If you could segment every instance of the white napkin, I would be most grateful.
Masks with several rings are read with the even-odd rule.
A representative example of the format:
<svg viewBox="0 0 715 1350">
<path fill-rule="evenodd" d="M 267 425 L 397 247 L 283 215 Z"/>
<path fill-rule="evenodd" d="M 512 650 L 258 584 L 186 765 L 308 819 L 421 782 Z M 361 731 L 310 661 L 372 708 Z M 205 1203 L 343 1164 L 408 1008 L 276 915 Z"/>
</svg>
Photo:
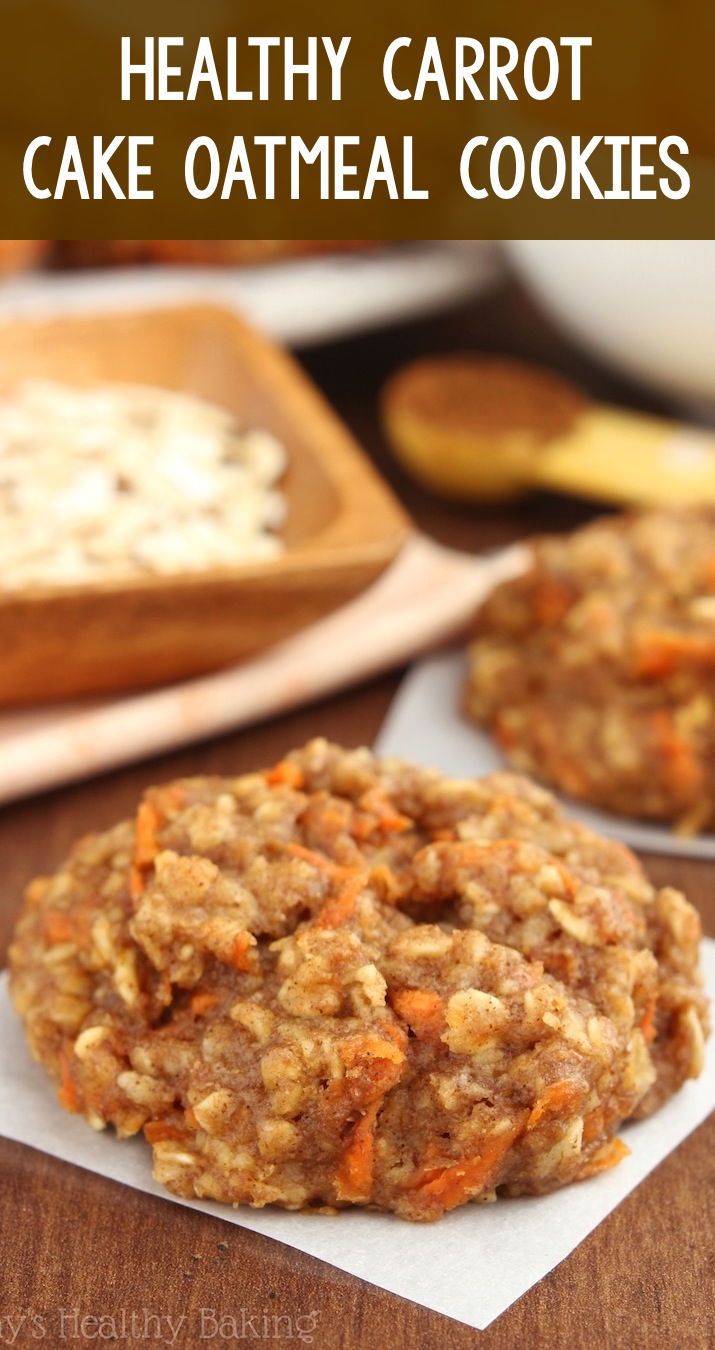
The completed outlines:
<svg viewBox="0 0 715 1350">
<path fill-rule="evenodd" d="M 10 1006 L 6 976 L 0 977 L 0 1134 L 101 1175 L 191 1207 L 278 1240 L 396 1294 L 481 1330 L 559 1263 L 708 1115 L 715 1105 L 715 1043 L 710 1041 L 706 1068 L 700 1079 L 689 1084 L 655 1116 L 623 1130 L 632 1154 L 610 1172 L 544 1197 L 527 1197 L 460 1209 L 435 1224 L 409 1224 L 393 1217 L 357 1211 L 327 1217 L 223 1206 L 215 1203 L 179 1201 L 151 1180 L 149 1147 L 140 1139 L 119 1142 L 110 1132 L 95 1134 L 82 1119 L 61 1110 L 45 1071 L 30 1060 L 20 1023 Z M 715 998 L 715 942 L 704 943 L 704 967 L 710 996 Z M 630 1255 L 639 1240 L 634 1232 Z"/>
<path fill-rule="evenodd" d="M 478 777 L 509 767 L 491 735 L 469 722 L 462 711 L 467 673 L 467 659 L 465 653 L 452 651 L 427 658 L 414 665 L 402 682 L 378 737 L 375 749 L 382 755 L 406 758 L 438 769 L 453 776 Z M 582 822 L 597 833 L 618 839 L 639 851 L 715 860 L 715 835 L 680 837 L 666 826 L 632 820 L 587 807 L 574 799 L 561 796 L 564 806 L 570 816 Z"/>
<path fill-rule="evenodd" d="M 486 558 L 457 553 L 416 534 L 410 538 L 388 570 L 367 590 L 325 618 L 241 665 L 153 691 L 0 713 L 0 802 L 12 799 L 258 721 L 369 678 L 451 638 L 464 627 L 493 586 L 519 571 L 529 555 L 518 545 Z"/>
</svg>

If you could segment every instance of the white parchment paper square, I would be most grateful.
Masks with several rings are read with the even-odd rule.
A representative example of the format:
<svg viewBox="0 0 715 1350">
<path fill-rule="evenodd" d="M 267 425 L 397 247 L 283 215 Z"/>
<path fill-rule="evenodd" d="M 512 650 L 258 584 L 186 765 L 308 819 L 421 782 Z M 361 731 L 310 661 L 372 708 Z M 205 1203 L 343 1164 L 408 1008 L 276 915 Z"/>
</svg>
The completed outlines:
<svg viewBox="0 0 715 1350">
<path fill-rule="evenodd" d="M 615 1170 L 548 1196 L 499 1201 L 493 1205 L 465 1207 L 431 1225 L 408 1224 L 392 1217 L 358 1211 L 327 1217 L 231 1208 L 208 1202 L 186 1202 L 171 1195 L 152 1180 L 148 1146 L 140 1139 L 119 1142 L 110 1132 L 94 1133 L 81 1118 L 63 1112 L 44 1070 L 30 1060 L 20 1022 L 11 1007 L 5 975 L 0 978 L 0 1134 L 70 1163 L 151 1194 L 183 1204 L 275 1239 L 383 1288 L 481 1330 L 568 1255 L 647 1174 L 715 1108 L 715 1045 L 710 1042 L 706 1071 L 651 1119 L 626 1128 L 623 1133 L 632 1153 Z M 715 997 L 715 942 L 704 943 L 704 966 L 711 997 Z"/>
</svg>

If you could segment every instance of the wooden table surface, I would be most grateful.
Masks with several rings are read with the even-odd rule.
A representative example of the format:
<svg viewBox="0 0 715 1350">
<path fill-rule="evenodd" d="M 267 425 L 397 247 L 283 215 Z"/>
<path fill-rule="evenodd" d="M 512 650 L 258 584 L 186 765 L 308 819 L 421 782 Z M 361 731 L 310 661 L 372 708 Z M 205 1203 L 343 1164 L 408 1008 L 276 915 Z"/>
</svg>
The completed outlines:
<svg viewBox="0 0 715 1350">
<path fill-rule="evenodd" d="M 245 1343 L 253 1338 L 253 1327 L 297 1337 L 316 1313 L 312 1344 L 322 1348 L 476 1346 L 494 1350 L 522 1347 L 686 1350 L 715 1345 L 712 1300 L 714 1118 L 687 1140 L 559 1267 L 482 1333 L 427 1311 L 268 1239 L 102 1179 L 0 1139 L 0 1345 L 11 1343 L 18 1317 L 26 1319 L 14 1345 L 99 1344 L 99 1323 L 80 1323 L 81 1316 L 126 1316 L 116 1324 L 120 1345 L 159 1345 L 150 1313 L 182 1320 L 174 1344 L 184 1347 Z M 383 378 L 400 362 L 420 352 L 474 348 L 525 355 L 573 375 L 595 395 L 650 408 L 663 407 L 587 361 L 564 342 L 512 282 L 467 308 L 438 319 L 313 351 L 305 357 L 308 368 L 380 464 L 421 527 L 445 542 L 474 550 L 542 528 L 563 528 L 587 517 L 589 509 L 544 496 L 508 510 L 479 511 L 440 504 L 411 485 L 388 461 L 376 423 L 375 400 Z M 132 810 L 142 785 L 189 772 L 237 772 L 273 761 L 288 747 L 318 733 L 351 744 L 372 741 L 398 685 L 397 673 L 269 724 L 11 806 L 0 815 L 2 874 L 0 949 L 4 953 L 23 885 L 31 875 L 59 863 L 77 833 L 107 825 Z M 712 864 L 655 858 L 646 860 L 656 882 L 680 885 L 703 912 L 706 931 L 715 933 Z M 243 1341 L 221 1340 L 209 1313 L 201 1324 L 201 1308 L 234 1317 Z M 140 1318 L 131 1334 L 131 1312 Z"/>
</svg>

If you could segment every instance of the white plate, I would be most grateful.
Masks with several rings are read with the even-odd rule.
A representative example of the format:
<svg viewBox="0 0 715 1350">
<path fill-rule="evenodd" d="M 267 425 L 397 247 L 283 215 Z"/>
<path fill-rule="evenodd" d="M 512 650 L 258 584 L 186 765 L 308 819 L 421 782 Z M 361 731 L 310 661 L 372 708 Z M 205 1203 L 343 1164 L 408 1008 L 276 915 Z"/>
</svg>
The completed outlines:
<svg viewBox="0 0 715 1350">
<path fill-rule="evenodd" d="M 509 767 L 491 737 L 468 721 L 460 714 L 467 671 L 466 657 L 463 652 L 452 652 L 423 660 L 413 667 L 402 683 L 377 739 L 376 749 L 379 754 L 411 759 L 456 777 L 480 777 Z M 715 838 L 712 834 L 682 839 L 666 827 L 636 821 L 588 808 L 571 798 L 560 797 L 570 817 L 580 821 L 597 833 L 619 839 L 638 851 L 715 860 Z"/>
<path fill-rule="evenodd" d="M 297 346 L 333 339 L 383 325 L 423 315 L 476 296 L 493 284 L 501 271 L 495 247 L 489 243 L 466 241 L 417 241 L 365 253 L 329 255 L 251 267 L 137 266 L 59 272 L 31 272 L 3 281 L 0 287 L 0 317 L 37 316 L 212 301 L 233 307 L 277 339 Z"/>
<path fill-rule="evenodd" d="M 715 241 L 711 239 L 682 240 L 594 239 L 590 240 L 505 240 L 505 250 L 546 310 L 586 348 L 615 367 L 663 392 L 668 391 L 694 405 L 693 411 L 712 421 L 715 414 L 715 364 L 712 353 L 715 342 Z"/>
</svg>

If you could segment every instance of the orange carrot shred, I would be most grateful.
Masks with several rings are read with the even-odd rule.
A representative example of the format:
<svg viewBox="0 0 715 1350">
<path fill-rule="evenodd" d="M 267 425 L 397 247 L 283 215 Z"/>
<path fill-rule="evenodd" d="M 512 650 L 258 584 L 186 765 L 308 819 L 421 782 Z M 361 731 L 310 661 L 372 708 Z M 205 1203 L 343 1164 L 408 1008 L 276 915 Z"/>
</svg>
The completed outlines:
<svg viewBox="0 0 715 1350">
<path fill-rule="evenodd" d="M 657 1003 L 657 999 L 654 995 L 649 1001 L 640 1024 L 640 1029 L 644 1037 L 647 1044 L 652 1043 L 656 1037 L 657 1031 L 655 1021 L 655 1015 Z"/>
<path fill-rule="evenodd" d="M 584 1116 L 583 1135 L 583 1142 L 588 1144 L 592 1142 L 604 1133 L 606 1116 L 603 1108 L 599 1106 L 595 1108 Z"/>
<path fill-rule="evenodd" d="M 367 1108 L 365 1113 L 352 1128 L 336 1174 L 336 1192 L 339 1200 L 359 1203 L 367 1201 L 370 1197 L 372 1188 L 374 1164 L 374 1133 L 377 1116 L 381 1101 L 377 1101 Z"/>
<path fill-rule="evenodd" d="M 162 823 L 163 818 L 156 804 L 151 799 L 145 799 L 139 806 L 136 817 L 134 854 L 130 880 L 130 892 L 133 899 L 138 899 L 144 889 L 146 872 L 152 864 L 158 850 L 158 831 Z"/>
<path fill-rule="evenodd" d="M 605 1170 L 612 1168 L 622 1161 L 625 1157 L 630 1155 L 630 1149 L 617 1137 L 600 1147 L 581 1169 L 578 1175 L 578 1180 L 584 1180 Z"/>
<path fill-rule="evenodd" d="M 519 1124 L 488 1140 L 476 1157 L 422 1172 L 417 1182 L 408 1187 L 428 1197 L 441 1201 L 444 1210 L 451 1210 L 471 1198 L 484 1188 L 494 1174 L 511 1145 L 522 1132 L 523 1125 Z"/>
<path fill-rule="evenodd" d="M 376 787 L 364 792 L 359 802 L 361 809 L 375 817 L 375 828 L 384 834 L 402 832 L 411 828 L 413 824 L 411 818 L 397 811 L 395 807 L 383 789 Z"/>
<path fill-rule="evenodd" d="M 354 869 L 354 873 L 346 879 L 337 893 L 328 899 L 319 913 L 315 921 L 317 928 L 337 928 L 349 921 L 353 914 L 358 897 L 367 884 L 367 873 L 361 868 Z"/>
<path fill-rule="evenodd" d="M 445 1010 L 443 1000 L 435 991 L 407 988 L 394 991 L 390 999 L 395 1012 L 410 1026 L 418 1040 L 437 1040 L 445 1026 Z"/>
<path fill-rule="evenodd" d="M 138 809 L 136 820 L 136 838 L 134 856 L 135 863 L 140 867 L 150 865 L 157 853 L 157 832 L 161 824 L 162 819 L 161 814 L 153 801 L 147 799 L 142 802 Z"/>
<path fill-rule="evenodd" d="M 392 1041 L 381 1038 L 377 1033 L 367 1032 L 343 1042 L 339 1051 L 343 1063 L 348 1067 L 354 1067 L 366 1058 L 382 1059 L 400 1065 L 404 1062 L 405 1057 L 403 1051 Z"/>
<path fill-rule="evenodd" d="M 555 625 L 562 619 L 571 606 L 575 597 L 571 588 L 567 583 L 556 578 L 552 577 L 543 579 L 535 589 L 532 600 L 534 613 L 538 623 L 545 626 Z"/>
<path fill-rule="evenodd" d="M 248 930 L 244 930 L 237 935 L 233 945 L 230 960 L 231 965 L 236 969 L 243 972 L 249 972 L 253 967 L 250 959 L 250 949 L 256 945 L 255 940 Z"/>
<path fill-rule="evenodd" d="M 198 992 L 191 997 L 190 1002 L 190 1010 L 199 1017 L 217 1005 L 218 1001 L 218 995 L 208 992 Z"/>
<path fill-rule="evenodd" d="M 289 842 L 284 846 L 287 853 L 294 857 L 309 863 L 315 867 L 335 875 L 345 875 L 351 870 L 336 863 L 331 859 L 297 842 Z"/>
<path fill-rule="evenodd" d="M 44 917 L 44 931 L 47 942 L 51 945 L 58 945 L 72 940 L 74 936 L 74 927 L 71 917 L 63 911 L 48 911 Z"/>
<path fill-rule="evenodd" d="M 61 1104 L 67 1111 L 75 1113 L 80 1110 L 80 1100 L 78 1088 L 72 1070 L 73 1052 L 70 1047 L 66 1046 L 61 1050 L 60 1061 L 60 1085 L 58 1091 L 58 1098 Z"/>
<path fill-rule="evenodd" d="M 577 1085 L 560 1079 L 546 1088 L 533 1107 L 527 1120 L 526 1129 L 530 1130 L 534 1128 L 544 1116 L 556 1111 L 568 1111 L 576 1107 L 580 1102 L 583 1096 L 581 1088 Z"/>
<path fill-rule="evenodd" d="M 635 674 L 642 678 L 663 679 L 683 668 L 694 668 L 711 669 L 715 664 L 715 639 L 699 632 L 680 632 L 673 630 L 655 630 L 639 632 L 634 642 L 633 657 Z"/>
<path fill-rule="evenodd" d="M 271 786 L 287 786 L 297 790 L 301 789 L 304 785 L 304 775 L 299 766 L 289 759 L 283 759 L 265 773 L 266 782 Z"/>
<path fill-rule="evenodd" d="M 673 716 L 667 709 L 660 709 L 651 714 L 651 726 L 661 755 L 663 759 L 666 776 L 676 792 L 689 796 L 695 793 L 702 783 L 703 771 L 693 748 L 682 734 L 678 733 Z"/>
<path fill-rule="evenodd" d="M 162 1120 L 151 1120 L 146 1122 L 143 1128 L 144 1135 L 148 1142 L 152 1144 L 166 1140 L 182 1141 L 188 1138 L 187 1131 L 178 1126 Z"/>
</svg>

